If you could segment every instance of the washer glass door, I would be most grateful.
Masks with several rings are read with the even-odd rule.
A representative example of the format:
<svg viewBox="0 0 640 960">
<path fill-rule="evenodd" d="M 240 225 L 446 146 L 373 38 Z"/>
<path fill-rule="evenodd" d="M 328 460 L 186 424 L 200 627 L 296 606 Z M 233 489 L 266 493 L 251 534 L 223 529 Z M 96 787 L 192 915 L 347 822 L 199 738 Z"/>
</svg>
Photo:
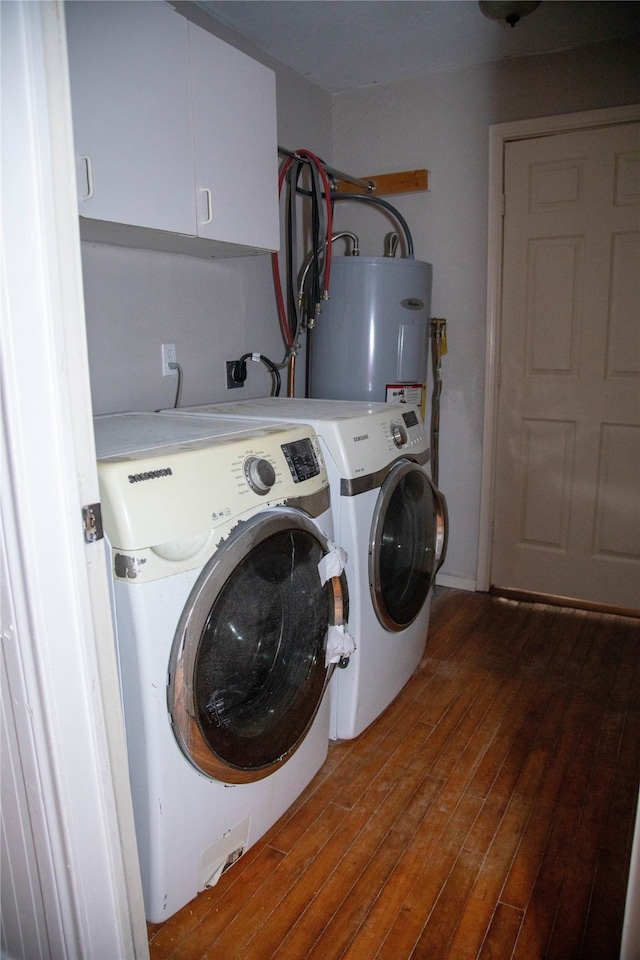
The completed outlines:
<svg viewBox="0 0 640 960">
<path fill-rule="evenodd" d="M 260 779 L 284 764 L 302 741 L 320 705 L 329 674 L 325 661 L 327 626 L 340 620 L 345 585 L 341 578 L 331 578 L 323 587 L 317 566 L 329 547 L 315 524 L 300 510 L 274 507 L 239 525 L 206 565 L 192 590 L 177 630 L 171 655 L 168 700 L 176 739 L 189 760 L 208 776 L 233 783 Z"/>
<path fill-rule="evenodd" d="M 422 468 L 411 461 L 401 460 L 393 466 L 382 486 L 373 517 L 369 556 L 369 575 L 372 601 L 379 620 L 389 631 L 400 631 L 413 622 L 424 605 L 437 571 L 444 559 L 446 549 L 447 527 L 446 502 Z"/>
</svg>

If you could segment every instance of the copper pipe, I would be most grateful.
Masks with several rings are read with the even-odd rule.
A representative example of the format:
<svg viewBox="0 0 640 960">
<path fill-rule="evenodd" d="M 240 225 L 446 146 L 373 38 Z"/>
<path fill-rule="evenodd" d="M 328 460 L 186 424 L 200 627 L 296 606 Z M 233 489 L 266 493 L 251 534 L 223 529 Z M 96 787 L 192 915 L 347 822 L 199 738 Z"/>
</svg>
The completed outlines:
<svg viewBox="0 0 640 960">
<path fill-rule="evenodd" d="M 295 354 L 291 354 L 288 363 L 287 393 L 287 397 L 295 397 L 295 361 L 296 359 Z"/>
</svg>

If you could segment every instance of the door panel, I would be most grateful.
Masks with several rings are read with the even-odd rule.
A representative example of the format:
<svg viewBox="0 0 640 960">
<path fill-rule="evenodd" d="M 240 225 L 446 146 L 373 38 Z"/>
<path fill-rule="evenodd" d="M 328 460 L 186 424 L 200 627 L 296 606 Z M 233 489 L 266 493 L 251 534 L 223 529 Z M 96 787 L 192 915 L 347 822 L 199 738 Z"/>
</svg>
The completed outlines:
<svg viewBox="0 0 640 960">
<path fill-rule="evenodd" d="M 640 124 L 632 123 L 508 142 L 505 148 L 505 206 L 500 371 L 491 585 L 628 608 L 640 608 Z"/>
</svg>

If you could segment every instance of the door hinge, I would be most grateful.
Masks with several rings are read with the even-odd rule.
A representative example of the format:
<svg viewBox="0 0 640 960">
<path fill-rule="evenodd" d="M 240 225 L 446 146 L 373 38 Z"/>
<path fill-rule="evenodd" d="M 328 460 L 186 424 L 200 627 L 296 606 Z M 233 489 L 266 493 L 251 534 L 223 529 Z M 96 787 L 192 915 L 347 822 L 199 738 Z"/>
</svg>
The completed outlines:
<svg viewBox="0 0 640 960">
<path fill-rule="evenodd" d="M 506 195 L 503 193 L 501 196 L 501 216 L 503 217 L 505 216 L 506 206 Z"/>
<path fill-rule="evenodd" d="M 93 504 L 82 506 L 82 517 L 85 543 L 92 543 L 103 539 L 103 529 L 101 511 L 101 505 L 99 502 Z"/>
</svg>

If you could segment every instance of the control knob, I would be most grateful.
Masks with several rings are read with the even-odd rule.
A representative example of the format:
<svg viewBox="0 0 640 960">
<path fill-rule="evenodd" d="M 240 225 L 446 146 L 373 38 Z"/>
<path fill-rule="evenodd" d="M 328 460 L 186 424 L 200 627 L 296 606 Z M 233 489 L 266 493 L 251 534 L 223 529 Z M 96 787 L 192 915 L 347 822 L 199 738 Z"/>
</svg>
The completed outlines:
<svg viewBox="0 0 640 960">
<path fill-rule="evenodd" d="M 246 481 L 250 488 L 260 495 L 266 494 L 274 485 L 276 478 L 275 470 L 270 462 L 263 458 L 253 457 L 248 457 L 244 464 L 244 473 Z"/>
<path fill-rule="evenodd" d="M 404 426 L 396 423 L 391 425 L 391 434 L 394 444 L 399 448 L 405 445 L 408 440 L 407 432 Z"/>
</svg>

